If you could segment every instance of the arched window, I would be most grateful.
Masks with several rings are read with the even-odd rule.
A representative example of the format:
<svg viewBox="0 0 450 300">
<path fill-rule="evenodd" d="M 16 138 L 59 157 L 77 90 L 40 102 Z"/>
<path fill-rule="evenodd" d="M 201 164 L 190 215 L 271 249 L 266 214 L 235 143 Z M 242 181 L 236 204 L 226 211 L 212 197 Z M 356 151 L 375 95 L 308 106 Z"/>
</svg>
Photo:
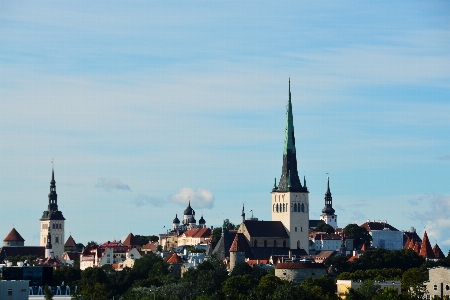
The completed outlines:
<svg viewBox="0 0 450 300">
<path fill-rule="evenodd" d="M 255 240 L 254 242 L 254 246 L 256 249 L 257 245 L 257 240 Z"/>
<path fill-rule="evenodd" d="M 277 247 L 277 241 L 275 239 L 274 242 L 273 247 Z"/>
<path fill-rule="evenodd" d="M 283 243 L 283 247 L 286 247 L 286 240 L 284 240 Z"/>
<path fill-rule="evenodd" d="M 59 229 L 62 229 L 62 224 L 59 224 Z"/>
<path fill-rule="evenodd" d="M 297 244 L 297 248 L 300 249 L 300 241 L 298 239 Z"/>
<path fill-rule="evenodd" d="M 275 212 L 275 204 L 273 204 L 273 212 Z"/>
<path fill-rule="evenodd" d="M 267 247 L 267 240 L 264 240 L 264 247 Z"/>
<path fill-rule="evenodd" d="M 276 212 L 279 212 L 279 208 L 277 203 L 276 206 Z"/>
<path fill-rule="evenodd" d="M 305 212 L 305 208 L 303 202 L 301 205 L 301 212 Z"/>
<path fill-rule="evenodd" d="M 297 212 L 297 203 L 295 203 L 294 206 L 294 212 Z"/>
<path fill-rule="evenodd" d="M 283 204 L 283 212 L 285 212 L 286 211 L 284 202 Z"/>
</svg>

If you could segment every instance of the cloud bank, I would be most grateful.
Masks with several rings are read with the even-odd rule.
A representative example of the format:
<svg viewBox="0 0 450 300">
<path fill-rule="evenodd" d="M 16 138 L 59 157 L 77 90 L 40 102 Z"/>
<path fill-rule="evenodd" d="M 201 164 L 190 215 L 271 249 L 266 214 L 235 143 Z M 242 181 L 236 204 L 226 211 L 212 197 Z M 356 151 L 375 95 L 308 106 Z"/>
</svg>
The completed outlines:
<svg viewBox="0 0 450 300">
<path fill-rule="evenodd" d="M 161 198 L 152 196 L 148 196 L 144 194 L 139 194 L 135 199 L 131 201 L 131 202 L 137 206 L 152 205 L 158 207 L 162 207 L 164 204 L 164 200 Z"/>
<path fill-rule="evenodd" d="M 178 193 L 171 196 L 171 201 L 179 204 L 188 205 L 189 199 L 192 205 L 195 209 L 202 208 L 212 208 L 214 203 L 214 195 L 208 190 L 201 188 L 197 188 L 195 191 L 191 188 L 181 188 Z"/>
<path fill-rule="evenodd" d="M 95 187 L 99 188 L 103 188 L 104 190 L 109 192 L 112 190 L 126 190 L 131 191 L 129 186 L 126 184 L 121 182 L 119 179 L 115 178 L 111 178 L 101 177 L 102 178 L 98 178 L 98 180 L 96 184 L 95 183 Z"/>
</svg>

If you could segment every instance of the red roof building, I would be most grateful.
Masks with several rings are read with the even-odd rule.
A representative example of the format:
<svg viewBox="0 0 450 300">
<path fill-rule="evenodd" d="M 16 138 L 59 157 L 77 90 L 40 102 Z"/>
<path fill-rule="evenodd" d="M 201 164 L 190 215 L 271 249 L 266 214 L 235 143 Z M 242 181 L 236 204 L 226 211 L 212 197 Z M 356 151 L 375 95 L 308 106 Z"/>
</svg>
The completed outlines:
<svg viewBox="0 0 450 300">
<path fill-rule="evenodd" d="M 433 246 L 433 251 L 435 255 L 436 260 L 437 259 L 441 259 L 445 258 L 445 256 L 440 248 L 436 243 L 434 247 Z"/>
<path fill-rule="evenodd" d="M 25 241 L 15 228 L 12 228 L 12 229 L 9 233 L 4 239 L 3 242 L 3 246 L 24 246 L 24 241 Z"/>
<path fill-rule="evenodd" d="M 421 246 L 419 254 L 423 257 L 427 259 L 434 259 L 435 257 L 435 253 L 434 253 L 428 238 L 426 231 L 424 232 L 424 236 L 422 240 L 422 246 Z"/>
<path fill-rule="evenodd" d="M 126 238 L 123 243 L 124 246 L 130 246 L 128 247 L 138 248 L 140 247 L 140 243 L 135 236 L 131 233 L 129 233 L 129 234 Z"/>
</svg>

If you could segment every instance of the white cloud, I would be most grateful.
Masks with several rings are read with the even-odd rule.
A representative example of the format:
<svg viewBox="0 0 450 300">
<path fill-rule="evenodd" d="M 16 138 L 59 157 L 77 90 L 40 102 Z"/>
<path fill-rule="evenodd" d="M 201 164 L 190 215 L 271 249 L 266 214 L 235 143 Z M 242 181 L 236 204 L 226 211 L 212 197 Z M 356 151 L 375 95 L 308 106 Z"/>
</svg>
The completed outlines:
<svg viewBox="0 0 450 300">
<path fill-rule="evenodd" d="M 201 188 L 197 188 L 195 191 L 191 188 L 181 188 L 178 193 L 171 196 L 171 201 L 184 205 L 188 205 L 189 199 L 192 207 L 197 208 L 212 208 L 214 203 L 214 195 L 208 190 Z"/>
<path fill-rule="evenodd" d="M 151 205 L 158 207 L 160 207 L 164 205 L 164 200 L 161 198 L 152 196 L 148 196 L 144 194 L 140 194 L 132 201 L 131 202 L 137 206 L 141 206 L 150 204 Z"/>
<path fill-rule="evenodd" d="M 115 178 L 111 178 L 101 177 L 102 178 L 98 178 L 98 180 L 96 184 L 95 183 L 95 187 L 100 188 L 102 188 L 108 192 L 114 189 L 117 190 L 126 190 L 131 191 L 129 186 L 126 184 L 121 182 L 119 179 Z"/>
</svg>

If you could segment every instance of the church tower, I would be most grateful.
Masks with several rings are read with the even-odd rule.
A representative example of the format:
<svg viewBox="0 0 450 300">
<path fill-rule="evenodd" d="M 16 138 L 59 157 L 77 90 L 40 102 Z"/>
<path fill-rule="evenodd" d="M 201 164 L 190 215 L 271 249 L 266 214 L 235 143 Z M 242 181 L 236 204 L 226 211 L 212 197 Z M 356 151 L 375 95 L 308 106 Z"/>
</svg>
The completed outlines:
<svg viewBox="0 0 450 300">
<path fill-rule="evenodd" d="M 335 211 L 332 206 L 332 198 L 330 190 L 329 182 L 329 178 L 328 176 L 327 190 L 325 194 L 325 205 L 323 209 L 322 210 L 322 215 L 320 216 L 320 220 L 322 220 L 327 224 L 333 227 L 333 228 L 337 228 L 337 215 L 335 215 Z"/>
<path fill-rule="evenodd" d="M 284 146 L 282 172 L 280 180 L 277 187 L 276 178 L 271 194 L 272 201 L 271 205 L 272 211 L 272 221 L 281 221 L 285 227 L 289 235 L 290 242 L 289 247 L 292 249 L 303 249 L 309 254 L 309 241 L 308 237 L 309 223 L 309 192 L 306 186 L 306 179 L 302 187 L 297 169 L 297 165 L 295 141 L 293 119 L 290 86 L 290 78 L 289 80 L 289 95 L 286 114 L 286 122 Z"/>
<path fill-rule="evenodd" d="M 53 252 L 56 257 L 61 257 L 64 251 L 64 240 L 65 242 L 64 233 L 65 219 L 63 216 L 62 212 L 58 210 L 56 187 L 54 176 L 54 169 L 52 169 L 52 178 L 50 182 L 50 192 L 48 195 L 49 202 L 47 210 L 44 211 L 42 216 L 40 220 L 40 246 L 47 246 L 48 244 L 52 245 Z M 48 241 L 49 237 L 52 240 Z"/>
</svg>

